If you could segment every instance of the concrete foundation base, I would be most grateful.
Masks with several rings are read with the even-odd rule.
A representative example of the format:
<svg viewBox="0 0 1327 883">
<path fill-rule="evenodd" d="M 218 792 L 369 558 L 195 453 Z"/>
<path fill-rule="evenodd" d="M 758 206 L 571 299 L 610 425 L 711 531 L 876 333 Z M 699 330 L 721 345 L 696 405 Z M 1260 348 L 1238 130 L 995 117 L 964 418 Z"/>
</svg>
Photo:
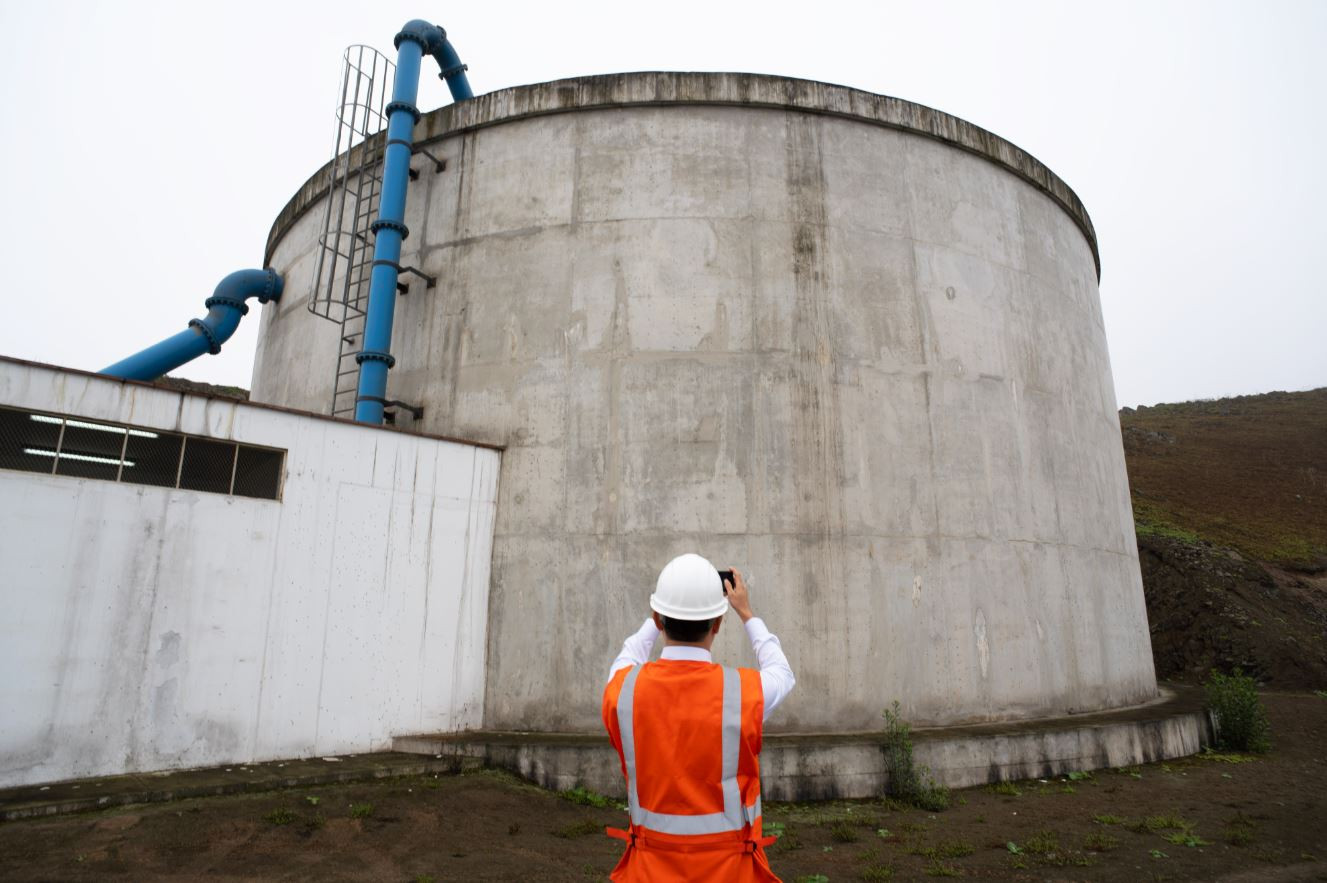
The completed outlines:
<svg viewBox="0 0 1327 883">
<path fill-rule="evenodd" d="M 1158 761 L 1194 754 L 1211 743 L 1212 729 L 1197 689 L 1169 687 L 1153 703 L 1121 710 L 1033 721 L 921 729 L 913 732 L 915 762 L 928 767 L 938 783 L 953 788 Z M 549 789 L 564 790 L 579 786 L 621 799 L 625 792 L 618 758 L 605 737 L 577 734 L 477 731 L 434 735 L 400 736 L 393 740 L 393 751 L 480 760 L 490 766 L 507 769 Z M 844 734 L 778 734 L 765 737 L 761 759 L 763 795 L 766 799 L 790 801 L 842 798 L 868 798 L 884 794 L 889 778 L 878 732 Z"/>
</svg>

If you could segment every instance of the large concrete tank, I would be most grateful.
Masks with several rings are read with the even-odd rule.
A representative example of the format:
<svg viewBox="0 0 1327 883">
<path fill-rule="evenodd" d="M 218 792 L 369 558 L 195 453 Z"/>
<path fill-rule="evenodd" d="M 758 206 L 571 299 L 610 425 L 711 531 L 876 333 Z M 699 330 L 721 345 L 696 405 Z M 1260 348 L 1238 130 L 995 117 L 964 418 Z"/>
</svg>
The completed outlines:
<svg viewBox="0 0 1327 883">
<path fill-rule="evenodd" d="M 659 567 L 686 549 L 751 572 L 755 607 L 781 639 L 798 677 L 797 691 L 770 724 L 775 730 L 846 731 L 876 728 L 892 699 L 918 725 L 1025 718 L 1117 707 L 1154 698 L 1156 685 L 1099 295 L 1093 226 L 1075 194 L 1037 160 L 987 131 L 923 106 L 840 87 L 765 76 L 642 73 L 568 80 L 506 90 L 425 115 L 415 135 L 448 165 L 436 175 L 425 161 L 410 193 L 404 261 L 439 277 L 433 291 L 414 284 L 397 308 L 389 397 L 423 405 L 422 430 L 505 444 L 491 574 L 485 727 L 598 732 L 601 687 L 621 639 L 640 624 Z M 264 309 L 253 399 L 326 413 L 332 397 L 338 328 L 308 313 L 326 179 L 318 174 L 297 193 L 273 227 L 268 262 L 286 276 L 286 297 Z M 735 620 L 719 636 L 722 660 L 751 658 Z"/>
</svg>

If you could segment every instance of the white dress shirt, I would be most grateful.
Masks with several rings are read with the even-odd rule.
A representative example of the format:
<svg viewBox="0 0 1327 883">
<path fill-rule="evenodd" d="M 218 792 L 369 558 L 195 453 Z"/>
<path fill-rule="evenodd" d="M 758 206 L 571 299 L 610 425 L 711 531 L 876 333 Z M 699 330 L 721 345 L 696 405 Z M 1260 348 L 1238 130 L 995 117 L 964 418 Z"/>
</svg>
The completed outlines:
<svg viewBox="0 0 1327 883">
<path fill-rule="evenodd" d="M 759 665 L 764 703 L 763 719 L 767 720 L 774 708 L 788 696 L 795 684 L 795 678 L 777 637 L 769 631 L 761 619 L 752 616 L 744 625 Z M 660 632 L 652 617 L 646 619 L 640 629 L 625 640 L 621 651 L 610 667 L 609 681 L 619 669 L 647 662 Z M 712 662 L 711 652 L 701 647 L 668 645 L 661 652 L 660 659 Z"/>
</svg>

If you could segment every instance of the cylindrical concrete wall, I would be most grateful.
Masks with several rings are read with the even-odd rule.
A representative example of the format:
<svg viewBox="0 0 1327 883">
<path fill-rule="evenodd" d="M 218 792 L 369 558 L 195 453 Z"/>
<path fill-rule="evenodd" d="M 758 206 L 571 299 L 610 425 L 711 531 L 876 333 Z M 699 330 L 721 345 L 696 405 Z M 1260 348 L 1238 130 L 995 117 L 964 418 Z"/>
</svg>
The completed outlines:
<svg viewBox="0 0 1327 883">
<path fill-rule="evenodd" d="M 490 596 L 485 727 L 597 731 L 601 685 L 622 638 L 641 623 L 658 568 L 686 549 L 750 572 L 755 609 L 782 639 L 799 684 L 770 727 L 791 730 L 871 730 L 894 699 L 917 724 L 1032 717 L 1132 704 L 1155 696 L 1155 679 L 1099 296 L 1092 227 L 1074 193 L 1034 159 L 993 135 L 928 108 L 825 84 L 738 75 L 636 74 L 565 81 L 499 92 L 425 116 L 416 134 L 449 163 L 440 174 L 428 162 L 410 191 L 405 261 L 439 277 L 433 291 L 414 284 L 397 308 L 389 397 L 424 405 L 423 430 L 504 444 Z M 269 260 L 288 279 L 282 303 L 265 308 L 252 394 L 256 400 L 326 412 L 335 372 L 337 327 L 305 311 L 314 271 L 324 178 L 315 175 L 276 221 Z M 720 634 L 719 657 L 751 664 L 736 619 Z"/>
</svg>

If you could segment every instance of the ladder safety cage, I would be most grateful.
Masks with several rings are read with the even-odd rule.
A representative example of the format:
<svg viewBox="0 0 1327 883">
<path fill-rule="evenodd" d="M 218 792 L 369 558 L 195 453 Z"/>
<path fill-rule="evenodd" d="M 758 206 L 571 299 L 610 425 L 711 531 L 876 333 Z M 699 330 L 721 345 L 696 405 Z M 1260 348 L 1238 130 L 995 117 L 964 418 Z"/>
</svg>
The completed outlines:
<svg viewBox="0 0 1327 883">
<path fill-rule="evenodd" d="M 395 65 L 387 56 L 369 46 L 356 44 L 344 52 L 333 156 L 330 167 L 314 289 L 308 304 L 309 311 L 341 326 L 334 390 L 330 410 L 332 416 L 354 416 L 358 374 L 355 356 L 362 348 L 374 248 L 371 224 L 375 218 L 382 190 L 387 121 L 386 106 L 390 101 Z"/>
</svg>

